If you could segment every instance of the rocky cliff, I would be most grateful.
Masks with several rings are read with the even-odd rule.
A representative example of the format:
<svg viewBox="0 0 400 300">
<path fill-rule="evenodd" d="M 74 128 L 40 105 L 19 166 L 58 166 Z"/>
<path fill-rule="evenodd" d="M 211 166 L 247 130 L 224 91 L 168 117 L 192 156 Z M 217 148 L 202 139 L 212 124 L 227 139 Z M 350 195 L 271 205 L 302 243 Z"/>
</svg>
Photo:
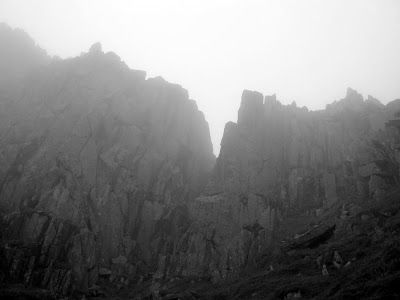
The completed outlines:
<svg viewBox="0 0 400 300">
<path fill-rule="evenodd" d="M 14 71 L 9 73 L 3 71 L 0 86 L 0 210 L 2 217 L 2 276 L 8 282 L 20 282 L 49 289 L 56 294 L 66 294 L 73 290 L 87 291 L 97 280 L 99 276 L 111 276 L 124 282 L 130 280 L 138 281 L 143 275 L 155 272 L 173 256 L 176 246 L 189 225 L 186 203 L 200 194 L 214 162 L 208 124 L 194 101 L 189 99 L 187 91 L 160 78 L 146 79 L 146 72 L 129 69 L 115 53 L 103 53 L 100 43 L 93 45 L 89 51 L 71 59 L 51 59 L 24 34 L 2 25 L 0 29 L 0 39 L 11 48 L 0 53 L 0 64 Z"/>
<path fill-rule="evenodd" d="M 219 156 L 215 163 L 207 121 L 185 89 L 160 78 L 146 79 L 145 72 L 130 69 L 115 53 L 103 53 L 100 43 L 93 45 L 88 52 L 71 59 L 50 58 L 25 33 L 0 25 L 0 42 L 9 46 L 0 48 L 0 227 L 0 284 L 23 283 L 25 287 L 40 287 L 50 291 L 52 297 L 77 292 L 88 294 L 100 290 L 95 284 L 121 289 L 147 299 L 159 298 L 161 288 L 177 282 L 207 282 L 203 291 L 211 286 L 209 282 L 222 282 L 222 287 L 228 290 L 231 281 L 242 288 L 239 276 L 260 266 L 272 268 L 277 261 L 287 264 L 286 252 L 315 248 L 333 236 L 346 251 L 347 240 L 357 239 L 359 234 L 377 236 L 374 247 L 378 247 L 388 235 L 393 242 L 393 223 L 397 222 L 397 205 L 388 218 L 385 209 L 366 210 L 364 206 L 373 203 L 376 207 L 388 199 L 393 203 L 398 193 L 392 191 L 399 185 L 400 141 L 400 99 L 384 105 L 371 96 L 366 99 L 350 88 L 345 97 L 318 111 L 281 104 L 274 95 L 266 96 L 254 91 L 243 91 L 237 123 L 226 123 Z M 362 209 L 373 221 L 365 231 L 359 225 Z M 215 292 L 211 293 L 230 300 L 236 292 Z M 319 258 L 321 250 L 310 250 L 309 256 Z M 270 276 L 272 282 L 280 282 L 279 274 Z M 186 294 L 182 298 L 192 299 L 197 297 Z M 349 254 L 357 254 L 354 244 Z M 265 278 L 263 269 L 258 278 Z M 317 281 L 330 286 L 327 280 Z"/>
<path fill-rule="evenodd" d="M 282 105 L 274 96 L 264 96 L 260 93 L 244 90 L 237 123 L 227 122 L 221 144 L 221 151 L 209 182 L 203 193 L 191 203 L 190 210 L 196 228 L 189 242 L 193 258 L 192 274 L 208 274 L 215 280 L 238 276 L 240 270 L 253 267 L 257 258 L 266 253 L 271 244 L 301 232 L 309 223 L 332 207 L 343 206 L 344 211 L 351 203 L 361 203 L 371 199 L 378 202 L 386 197 L 386 193 L 398 184 L 400 155 L 399 148 L 400 137 L 399 131 L 388 123 L 400 109 L 400 101 L 396 100 L 385 106 L 371 96 L 364 100 L 360 94 L 349 88 L 344 98 L 327 106 L 325 110 L 312 111 L 292 105 Z"/>
</svg>

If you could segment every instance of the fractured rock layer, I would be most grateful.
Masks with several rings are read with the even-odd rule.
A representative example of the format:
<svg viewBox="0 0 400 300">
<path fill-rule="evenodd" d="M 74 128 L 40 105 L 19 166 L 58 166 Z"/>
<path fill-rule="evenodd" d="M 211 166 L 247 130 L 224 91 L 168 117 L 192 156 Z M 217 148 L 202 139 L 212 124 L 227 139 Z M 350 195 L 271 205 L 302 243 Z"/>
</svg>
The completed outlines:
<svg viewBox="0 0 400 300">
<path fill-rule="evenodd" d="M 100 277 L 127 284 L 148 279 L 168 279 L 176 275 L 204 277 L 215 281 L 236 276 L 243 270 L 256 264 L 256 260 L 273 243 L 285 237 L 284 227 L 290 227 L 290 216 L 304 216 L 307 220 L 333 207 L 369 198 L 379 202 L 399 180 L 400 144 L 399 100 L 384 105 L 370 96 L 365 100 L 354 90 L 348 89 L 345 98 L 331 104 L 324 110 L 312 111 L 292 105 L 282 105 L 275 97 L 244 90 L 237 123 L 226 123 L 220 154 L 215 165 L 208 125 L 194 101 L 189 99 L 187 91 L 160 78 L 147 79 L 144 72 L 129 69 L 114 52 L 104 53 L 99 43 L 78 57 L 64 60 L 48 57 L 26 34 L 0 25 L 0 40 L 9 45 L 9 50 L 0 52 L 0 65 L 4 71 L 0 78 L 0 187 L 1 241 L 0 254 L 5 258 L 0 264 L 1 278 L 8 282 L 44 287 L 57 294 L 67 294 L 73 290 L 87 291 Z M 328 227 L 329 237 L 334 231 L 334 225 Z"/>
<path fill-rule="evenodd" d="M 70 288 L 86 290 L 96 281 L 99 268 L 113 269 L 113 274 L 133 278 L 156 270 L 160 260 L 173 256 L 176 245 L 189 225 L 186 203 L 199 194 L 214 163 L 208 125 L 194 101 L 189 99 L 187 91 L 160 78 L 146 79 L 144 72 L 129 69 L 114 53 L 103 53 L 100 45 L 96 44 L 89 51 L 76 58 L 61 60 L 45 58 L 45 63 L 27 63 L 24 75 L 9 79 L 15 83 L 12 92 L 8 84 L 0 85 L 0 187 L 0 212 L 5 216 L 2 233 L 7 260 L 5 268 L 9 278 L 50 288 L 60 293 L 66 293 Z M 3 64 L 11 59 L 6 56 L 2 56 Z"/>
<path fill-rule="evenodd" d="M 239 270 L 255 263 L 254 259 L 264 252 L 271 242 L 284 238 L 278 227 L 291 215 L 313 216 L 330 207 L 343 203 L 370 198 L 378 201 L 384 197 L 387 190 L 398 183 L 398 164 L 400 160 L 399 144 L 400 140 L 399 131 L 391 126 L 394 113 L 400 110 L 400 101 L 396 100 L 385 106 L 370 96 L 365 100 L 354 90 L 348 89 L 345 98 L 327 106 L 325 110 L 309 111 L 294 104 L 286 106 L 277 101 L 275 95 L 263 97 L 260 93 L 244 90 L 237 123 L 230 122 L 226 124 L 219 157 L 208 185 L 202 195 L 192 202 L 190 211 L 197 229 L 193 231 L 189 247 L 194 261 L 191 273 L 205 272 L 217 280 L 236 275 Z"/>
</svg>

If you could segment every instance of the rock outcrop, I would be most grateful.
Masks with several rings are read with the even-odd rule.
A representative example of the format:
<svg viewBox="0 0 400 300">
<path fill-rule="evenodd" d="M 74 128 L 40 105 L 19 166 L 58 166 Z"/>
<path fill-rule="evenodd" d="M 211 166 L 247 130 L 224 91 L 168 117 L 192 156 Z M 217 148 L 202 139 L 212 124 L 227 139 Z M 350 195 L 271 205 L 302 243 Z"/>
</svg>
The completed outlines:
<svg viewBox="0 0 400 300">
<path fill-rule="evenodd" d="M 3 83 L 0 95 L 0 212 L 2 216 L 2 252 L 6 259 L 1 263 L 6 280 L 48 288 L 58 294 L 65 294 L 73 290 L 87 291 L 97 280 L 99 269 L 109 271 L 116 280 L 139 280 L 140 276 L 155 272 L 160 264 L 167 264 L 182 236 L 189 226 L 187 202 L 200 194 L 214 162 L 208 124 L 194 101 L 189 99 L 186 90 L 161 78 L 146 79 L 146 72 L 129 69 L 115 53 L 103 53 L 100 43 L 92 46 L 89 52 L 78 57 L 64 60 L 46 57 L 42 60 L 37 59 L 39 51 L 33 43 L 31 49 L 25 49 L 27 59 L 7 81 L 13 82 L 12 87 Z M 22 43 L 8 27 L 1 27 L 0 40 L 13 36 L 17 46 Z M 14 60 L 21 51 L 0 53 L 2 65 Z"/>
<path fill-rule="evenodd" d="M 325 222 L 337 221 L 336 209 L 330 209 L 331 216 L 321 216 L 321 224 L 300 237 L 289 240 L 285 248 L 264 255 L 258 258 L 257 266 L 235 278 L 231 278 L 214 285 L 209 283 L 175 282 L 169 282 L 160 287 L 160 294 L 166 296 L 161 299 L 263 299 L 267 300 L 286 299 L 396 299 L 400 292 L 400 287 L 397 283 L 400 276 L 400 265 L 399 261 L 400 249 L 400 204 L 399 200 L 400 190 L 395 188 L 385 196 L 383 200 L 378 202 L 370 199 L 355 211 L 351 212 L 336 229 L 332 237 L 331 227 Z"/>
<path fill-rule="evenodd" d="M 365 230 L 353 220 L 368 221 L 369 215 L 358 216 L 364 202 L 379 204 L 399 182 L 400 144 L 400 99 L 384 105 L 371 96 L 366 99 L 350 88 L 345 97 L 318 111 L 281 104 L 274 95 L 266 96 L 254 91 L 244 90 L 236 124 L 229 121 L 225 127 L 220 154 L 215 163 L 207 122 L 186 90 L 159 77 L 146 80 L 145 72 L 130 69 L 114 52 L 104 53 L 99 42 L 78 57 L 63 60 L 49 57 L 25 34 L 0 24 L 0 41 L 10 46 L 0 50 L 0 224 L 0 283 L 18 283 L 28 287 L 42 287 L 57 297 L 73 292 L 98 293 L 96 283 L 107 281 L 119 287 L 135 283 L 136 290 L 158 297 L 163 283 L 172 284 L 177 277 L 194 284 L 192 278 L 209 281 L 234 280 L 242 271 L 251 270 L 281 242 L 290 240 L 280 257 L 318 247 L 333 237 L 338 229 L 372 233 L 372 229 Z M 304 291 L 287 290 L 280 297 L 301 295 Z M 319 224 L 302 228 L 312 220 L 319 220 Z M 322 219 L 333 221 L 321 224 Z M 326 265 L 323 274 L 328 274 Z"/>
<path fill-rule="evenodd" d="M 188 241 L 193 267 L 188 272 L 206 274 L 217 280 L 237 275 L 239 271 L 255 264 L 255 258 L 265 252 L 271 242 L 286 238 L 281 225 L 289 226 L 286 220 L 291 216 L 304 216 L 306 221 L 335 205 L 372 198 L 378 201 L 384 198 L 387 190 L 399 183 L 399 131 L 392 126 L 395 112 L 400 110 L 400 101 L 394 101 L 385 106 L 370 96 L 365 101 L 360 94 L 349 88 L 344 99 L 328 105 L 325 110 L 313 111 L 297 107 L 295 103 L 286 106 L 277 101 L 275 95 L 263 97 L 260 93 L 244 90 L 237 123 L 227 122 L 221 144 L 221 151 L 210 180 L 203 194 L 192 202 L 190 210 L 196 228 Z"/>
</svg>

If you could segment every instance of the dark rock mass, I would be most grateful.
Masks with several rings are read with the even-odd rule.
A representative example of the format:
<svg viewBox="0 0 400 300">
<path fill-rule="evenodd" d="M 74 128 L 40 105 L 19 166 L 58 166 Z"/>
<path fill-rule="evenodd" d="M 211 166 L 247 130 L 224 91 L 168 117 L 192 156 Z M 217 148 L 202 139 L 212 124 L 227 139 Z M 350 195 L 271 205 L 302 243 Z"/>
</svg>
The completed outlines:
<svg viewBox="0 0 400 300">
<path fill-rule="evenodd" d="M 1 25 L 0 33 L 1 44 L 11 46 L 0 53 L 0 65 L 13 70 L 10 75 L 2 70 L 0 85 L 0 210 L 2 217 L 2 270 L 9 282 L 20 282 L 46 288 L 59 294 L 66 294 L 72 290 L 86 291 L 97 281 L 99 273 L 110 270 L 113 275 L 138 280 L 142 276 L 157 271 L 159 266 L 168 267 L 184 234 L 190 225 L 186 204 L 200 193 L 214 162 L 208 124 L 194 101 L 189 99 L 186 90 L 161 78 L 146 79 L 145 72 L 129 69 L 115 53 L 103 53 L 100 44 L 93 45 L 89 52 L 75 58 L 62 60 L 49 58 L 24 34 Z"/>
<path fill-rule="evenodd" d="M 159 77 L 147 79 L 145 72 L 130 69 L 114 52 L 104 53 L 100 43 L 94 44 L 88 52 L 74 58 L 62 59 L 50 57 L 25 33 L 2 24 L 0 30 L 0 188 L 0 298 L 37 299 L 68 297 L 111 297 L 143 299 L 366 299 L 367 294 L 376 298 L 400 295 L 400 291 L 392 288 L 400 277 L 399 255 L 400 213 L 399 165 L 400 161 L 400 99 L 384 105 L 370 95 L 366 99 L 349 87 L 344 98 L 319 111 L 312 111 L 294 104 L 282 105 L 275 97 L 248 90 L 243 91 L 237 122 L 226 123 L 218 159 L 213 155 L 208 124 L 186 90 Z"/>
<path fill-rule="evenodd" d="M 394 117 L 394 112 L 400 111 L 400 101 L 394 101 L 385 106 L 370 96 L 365 101 L 361 95 L 349 88 L 344 98 L 329 105 L 325 110 L 313 111 L 291 105 L 286 106 L 277 101 L 275 95 L 263 97 L 260 93 L 244 90 L 237 123 L 227 122 L 221 144 L 221 151 L 208 184 L 200 197 L 196 198 L 190 206 L 191 215 L 198 229 L 191 238 L 196 250 L 194 273 L 207 271 L 216 281 L 237 276 L 240 270 L 256 265 L 256 258 L 265 253 L 274 241 L 284 239 L 302 228 L 302 224 L 290 224 L 290 217 L 303 217 L 305 224 L 334 207 L 371 198 L 378 202 L 385 198 L 388 191 L 398 185 L 400 154 L 398 146 L 400 142 L 399 131 L 386 123 Z"/>
</svg>

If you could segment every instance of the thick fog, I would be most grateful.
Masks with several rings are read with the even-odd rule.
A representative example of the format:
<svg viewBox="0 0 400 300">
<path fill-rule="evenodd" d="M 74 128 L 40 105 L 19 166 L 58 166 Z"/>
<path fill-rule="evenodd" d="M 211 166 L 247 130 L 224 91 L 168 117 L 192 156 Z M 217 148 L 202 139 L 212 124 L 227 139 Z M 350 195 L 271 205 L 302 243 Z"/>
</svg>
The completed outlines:
<svg viewBox="0 0 400 300">
<path fill-rule="evenodd" d="M 23 29 L 35 39 L 38 44 L 50 54 L 64 58 L 78 55 L 89 48 L 94 42 L 101 41 L 104 51 L 115 51 L 131 68 L 146 70 L 149 76 L 163 76 L 166 80 L 181 84 L 204 112 L 209 123 L 215 152 L 219 152 L 219 145 L 225 123 L 230 120 L 236 121 L 241 92 L 245 88 L 268 94 L 276 93 L 279 100 L 286 104 L 296 100 L 297 106 L 306 106 L 312 109 L 321 109 L 328 103 L 343 97 L 348 86 L 352 87 L 365 95 L 370 94 L 385 103 L 400 97 L 400 2 L 395 0 L 323 1 L 231 1 L 148 0 L 144 1 L 57 1 L 51 0 L 41 1 L 0 0 L 0 21 Z"/>
</svg>

